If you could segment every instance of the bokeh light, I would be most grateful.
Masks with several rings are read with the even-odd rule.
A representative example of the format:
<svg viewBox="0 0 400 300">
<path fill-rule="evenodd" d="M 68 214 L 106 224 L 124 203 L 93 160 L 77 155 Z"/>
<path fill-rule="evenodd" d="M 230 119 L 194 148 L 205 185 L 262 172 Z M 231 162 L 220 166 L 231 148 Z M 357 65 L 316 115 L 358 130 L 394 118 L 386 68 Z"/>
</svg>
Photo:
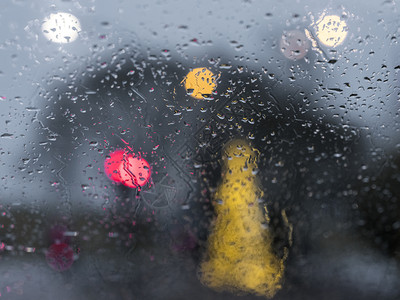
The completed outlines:
<svg viewBox="0 0 400 300">
<path fill-rule="evenodd" d="M 73 15 L 68 13 L 58 12 L 59 13 L 52 14 L 44 19 L 42 26 L 42 31 L 45 37 L 49 40 L 56 43 L 69 43 L 75 41 L 78 37 L 81 30 L 81 26 L 79 20 Z"/>
<path fill-rule="evenodd" d="M 280 41 L 280 48 L 283 55 L 287 58 L 294 61 L 302 59 L 307 53 L 310 47 L 310 43 L 305 34 L 298 30 L 290 30 L 292 31 L 284 32 Z"/>
<path fill-rule="evenodd" d="M 151 176 L 151 172 L 149 163 L 145 159 L 140 156 L 133 153 L 129 153 L 124 150 L 119 149 L 109 154 L 110 157 L 105 160 L 104 167 L 106 175 L 112 180 L 117 183 L 120 183 L 128 187 L 133 188 L 139 188 L 145 185 L 149 180 Z"/>
<path fill-rule="evenodd" d="M 324 45 L 330 47 L 335 47 L 343 43 L 348 33 L 348 28 L 346 23 L 340 16 L 334 15 L 322 15 L 316 23 L 315 25 L 316 35 L 320 42 Z"/>
<path fill-rule="evenodd" d="M 50 267 L 57 271 L 61 272 L 66 270 L 70 268 L 73 263 L 73 251 L 71 247 L 67 244 L 65 243 L 55 243 L 50 246 L 46 253 L 46 260 Z"/>
<path fill-rule="evenodd" d="M 119 167 L 124 158 L 125 152 L 124 150 L 117 150 L 109 154 L 110 157 L 105 160 L 104 166 L 105 172 L 109 179 L 113 180 L 114 182 L 121 183 L 122 179 L 121 180 L 121 175 L 119 169 Z"/>
<path fill-rule="evenodd" d="M 204 99 L 211 100 L 212 98 L 211 96 L 217 86 L 216 81 L 216 77 L 211 71 L 206 68 L 195 68 L 187 74 L 184 80 L 185 87 L 187 94 L 191 96 L 196 99 Z"/>
<path fill-rule="evenodd" d="M 236 139 L 226 144 L 222 153 L 223 164 L 222 175 L 223 179 L 217 188 L 214 204 L 217 217 L 208 239 L 207 253 L 200 267 L 201 278 L 202 283 L 213 289 L 234 291 L 238 293 L 248 292 L 261 296 L 273 297 L 282 286 L 285 258 L 279 258 L 274 252 L 271 245 L 273 239 L 272 234 L 265 225 L 268 218 L 268 211 L 263 212 L 258 205 L 258 200 L 264 195 L 255 171 L 258 167 L 257 162 L 259 151 L 253 148 L 244 140 Z"/>
</svg>

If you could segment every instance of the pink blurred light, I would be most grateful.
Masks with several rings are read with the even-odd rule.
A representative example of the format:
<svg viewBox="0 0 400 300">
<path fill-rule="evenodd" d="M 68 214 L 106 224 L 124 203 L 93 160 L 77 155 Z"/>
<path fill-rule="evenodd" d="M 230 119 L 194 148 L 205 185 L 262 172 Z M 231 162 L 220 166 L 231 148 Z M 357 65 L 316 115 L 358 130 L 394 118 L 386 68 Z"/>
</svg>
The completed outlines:
<svg viewBox="0 0 400 300">
<path fill-rule="evenodd" d="M 46 260 L 50 267 L 51 267 L 55 270 L 61 272 L 66 270 L 70 268 L 73 263 L 73 252 L 72 248 L 68 245 L 64 243 L 60 243 L 56 244 L 52 244 L 49 248 L 46 253 Z"/>
<path fill-rule="evenodd" d="M 150 180 L 151 174 L 150 166 L 148 162 L 143 158 L 133 153 L 129 153 L 124 150 L 117 150 L 111 153 L 110 152 L 110 157 L 105 160 L 104 167 L 106 175 L 112 180 L 117 183 L 120 183 L 131 188 L 139 188 L 143 186 Z"/>
</svg>

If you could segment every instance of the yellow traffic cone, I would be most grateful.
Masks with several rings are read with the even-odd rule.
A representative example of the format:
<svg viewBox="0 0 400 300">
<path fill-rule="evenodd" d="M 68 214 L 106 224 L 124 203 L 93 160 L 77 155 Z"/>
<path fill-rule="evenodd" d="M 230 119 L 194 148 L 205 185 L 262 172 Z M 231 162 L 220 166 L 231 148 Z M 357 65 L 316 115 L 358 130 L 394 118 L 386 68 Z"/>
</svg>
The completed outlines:
<svg viewBox="0 0 400 300">
<path fill-rule="evenodd" d="M 258 151 L 254 149 L 244 140 L 237 139 L 230 142 L 224 147 L 222 155 L 223 163 L 222 181 L 218 187 L 215 196 L 215 209 L 217 217 L 208 241 L 208 246 L 204 260 L 200 267 L 200 281 L 208 287 L 221 291 L 226 290 L 239 293 L 252 293 L 260 296 L 273 297 L 282 286 L 284 270 L 284 261 L 287 255 L 287 250 L 284 258 L 277 257 L 272 248 L 272 236 L 266 224 L 268 218 L 267 211 L 265 216 L 259 206 L 258 200 L 263 196 L 256 174 L 257 168 Z"/>
</svg>

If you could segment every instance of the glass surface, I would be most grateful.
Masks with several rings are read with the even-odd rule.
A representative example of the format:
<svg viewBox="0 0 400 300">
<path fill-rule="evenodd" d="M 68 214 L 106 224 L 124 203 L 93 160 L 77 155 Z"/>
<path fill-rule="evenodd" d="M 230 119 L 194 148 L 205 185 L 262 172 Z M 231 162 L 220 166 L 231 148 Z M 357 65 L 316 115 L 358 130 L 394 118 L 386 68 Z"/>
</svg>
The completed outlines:
<svg viewBox="0 0 400 300">
<path fill-rule="evenodd" d="M 199 1 L 101 1 L 89 0 L 39 1 L 3 0 L 0 4 L 0 164 L 0 299 L 261 299 L 396 299 L 400 299 L 400 104 L 399 13 L 396 1 Z"/>
</svg>

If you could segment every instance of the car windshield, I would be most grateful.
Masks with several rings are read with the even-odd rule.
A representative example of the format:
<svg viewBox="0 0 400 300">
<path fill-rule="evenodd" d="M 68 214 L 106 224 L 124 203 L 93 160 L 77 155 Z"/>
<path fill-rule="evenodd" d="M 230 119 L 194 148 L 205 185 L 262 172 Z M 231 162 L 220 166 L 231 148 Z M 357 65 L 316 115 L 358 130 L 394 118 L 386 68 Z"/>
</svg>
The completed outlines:
<svg viewBox="0 0 400 300">
<path fill-rule="evenodd" d="M 3 0 L 0 5 L 0 124 L 0 269 L 0 299 L 262 299 L 400 299 L 400 109 L 399 8 L 395 1 L 235 1 L 137 1 L 67 0 L 41 1 Z"/>
</svg>

